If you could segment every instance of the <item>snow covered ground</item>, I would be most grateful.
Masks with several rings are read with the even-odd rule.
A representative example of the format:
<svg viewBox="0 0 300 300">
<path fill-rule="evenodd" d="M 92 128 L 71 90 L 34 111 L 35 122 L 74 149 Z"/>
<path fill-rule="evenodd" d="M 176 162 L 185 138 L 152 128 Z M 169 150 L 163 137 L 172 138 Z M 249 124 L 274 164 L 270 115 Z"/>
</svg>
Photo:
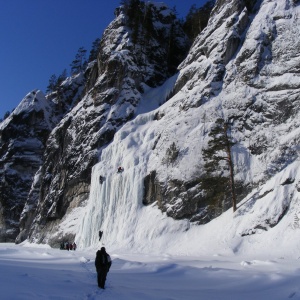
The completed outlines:
<svg viewBox="0 0 300 300">
<path fill-rule="evenodd" d="M 0 244 L 0 265 L 1 299 L 131 299 L 145 300 L 150 299 L 206 299 L 210 300 L 219 299 L 226 300 L 257 299 L 300 299 L 300 260 L 282 257 L 273 258 L 258 254 L 245 257 L 233 254 L 223 255 L 214 254 L 201 256 L 171 256 L 162 254 L 158 256 L 152 255 L 117 252 L 107 251 L 112 255 L 113 263 L 107 281 L 105 290 L 98 289 L 96 282 L 96 274 L 94 266 L 95 251 L 91 250 L 81 251 L 71 251 L 52 249 L 47 246 L 25 244 L 21 245 L 7 244 Z"/>
<path fill-rule="evenodd" d="M 67 215 L 57 230 L 57 236 L 75 235 L 79 250 L 70 252 L 32 244 L 0 244 L 0 265 L 1 299 L 126 299 L 135 300 L 160 299 L 253 300 L 300 299 L 300 200 L 300 161 L 292 152 L 284 154 L 285 148 L 299 152 L 299 116 L 278 125 L 261 121 L 262 115 L 254 109 L 248 112 L 253 120 L 253 130 L 243 132 L 233 131 L 233 136 L 240 144 L 234 148 L 234 158 L 238 173 L 237 178 L 257 187 L 239 203 L 237 211 L 233 214 L 231 209 L 205 225 L 198 226 L 186 220 L 175 221 L 159 210 L 156 204 L 146 206 L 142 205 L 143 180 L 151 171 L 156 170 L 160 181 L 164 182 L 171 178 L 187 181 L 201 168 L 201 150 L 205 145 L 205 137 L 214 121 L 221 114 L 238 116 L 245 111 L 254 95 L 259 106 L 264 105 L 271 112 L 276 109 L 277 91 L 273 87 L 286 80 L 286 76 L 269 78 L 267 84 L 270 88 L 270 95 L 250 90 L 238 77 L 231 84 L 229 79 L 235 76 L 234 60 L 228 66 L 226 88 L 216 97 L 200 106 L 196 103 L 209 85 L 210 81 L 199 82 L 202 72 L 193 72 L 193 68 L 205 71 L 212 61 L 216 61 L 223 54 L 216 46 L 209 59 L 199 56 L 199 61 L 191 64 L 188 59 L 183 70 L 157 89 L 146 89 L 136 113 L 137 117 L 123 126 L 115 135 L 113 142 L 102 151 L 100 162 L 93 168 L 90 197 L 85 207 L 76 207 Z M 268 36 L 270 25 L 275 22 L 296 28 L 299 6 L 293 17 L 281 18 L 280 7 L 286 6 L 286 1 L 265 1 L 264 15 L 268 15 L 266 22 L 260 17 L 255 22 L 262 25 L 248 29 L 249 42 L 242 44 L 246 52 L 260 42 L 256 35 Z M 98 289 L 94 264 L 95 252 L 102 245 L 98 240 L 98 230 L 104 230 L 103 240 L 113 260 L 105 291 Z M 171 92 L 176 79 L 189 73 L 195 75 L 184 88 L 164 104 L 162 100 Z M 166 151 L 174 141 L 181 151 L 177 162 L 167 167 L 164 158 Z M 282 74 L 278 69 L 291 66 L 284 60 L 277 65 L 265 64 L 266 73 Z M 252 155 L 248 150 L 250 144 L 267 149 L 262 154 Z M 295 45 L 299 35 L 295 33 L 292 37 L 291 49 Z M 214 68 L 210 68 L 209 81 L 216 75 Z M 118 165 L 124 167 L 124 173 L 117 174 Z M 100 175 L 105 177 L 104 183 L 99 182 Z M 221 40 L 210 35 L 210 41 Z M 194 59 L 197 49 L 189 55 Z M 33 103 L 29 98 L 23 105 Z M 80 113 L 79 106 L 72 112 Z M 253 67 L 245 67 L 245 73 Z M 277 35 L 277 44 L 282 42 Z M 253 64 L 252 59 L 244 62 Z M 283 40 L 287 34 L 281 34 Z M 159 112 L 159 118 L 154 116 Z"/>
</svg>

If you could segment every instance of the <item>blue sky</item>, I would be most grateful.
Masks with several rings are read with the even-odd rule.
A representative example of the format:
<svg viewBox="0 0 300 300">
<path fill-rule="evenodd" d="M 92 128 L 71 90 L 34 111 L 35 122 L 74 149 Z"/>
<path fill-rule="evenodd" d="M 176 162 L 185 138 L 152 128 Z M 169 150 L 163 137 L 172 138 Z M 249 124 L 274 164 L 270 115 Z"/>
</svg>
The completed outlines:
<svg viewBox="0 0 300 300">
<path fill-rule="evenodd" d="M 12 0 L 6 1 L 2 0 L 0 12 L 0 36 L 1 40 L 0 55 L 0 119 L 6 111 L 10 111 L 16 107 L 27 93 L 35 89 L 45 90 L 48 84 L 49 79 L 52 74 L 58 75 L 65 69 L 70 70 L 69 66 L 74 58 L 79 47 L 84 46 L 89 52 L 92 42 L 97 38 L 101 38 L 103 31 L 114 18 L 114 9 L 119 6 L 121 0 L 25 0 Z M 202 6 L 208 0 L 163 0 L 157 2 L 164 2 L 171 8 L 175 6 L 180 17 L 185 17 L 193 3 L 198 7 Z"/>
</svg>

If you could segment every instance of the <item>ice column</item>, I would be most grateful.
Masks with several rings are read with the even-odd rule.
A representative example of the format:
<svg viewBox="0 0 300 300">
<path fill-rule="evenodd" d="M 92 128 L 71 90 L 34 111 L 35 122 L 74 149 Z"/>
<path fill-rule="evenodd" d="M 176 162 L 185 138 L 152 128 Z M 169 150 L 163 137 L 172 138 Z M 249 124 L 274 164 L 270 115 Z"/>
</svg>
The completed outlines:
<svg viewBox="0 0 300 300">
<path fill-rule="evenodd" d="M 99 244 L 99 230 L 103 230 L 104 233 L 101 242 L 107 245 L 129 246 L 133 243 L 136 236 L 137 225 L 139 218 L 140 212 L 143 208 L 142 202 L 143 192 L 143 180 L 147 172 L 147 164 L 154 140 L 148 122 L 154 122 L 152 113 L 139 116 L 133 121 L 125 125 L 115 136 L 114 142 L 103 151 L 100 162 L 93 169 L 90 196 L 79 232 L 76 237 L 77 244 L 81 247 L 87 247 Z M 125 171 L 121 173 L 117 173 L 118 166 L 122 166 Z M 102 184 L 98 181 L 100 176 L 104 176 L 104 180 Z"/>
</svg>

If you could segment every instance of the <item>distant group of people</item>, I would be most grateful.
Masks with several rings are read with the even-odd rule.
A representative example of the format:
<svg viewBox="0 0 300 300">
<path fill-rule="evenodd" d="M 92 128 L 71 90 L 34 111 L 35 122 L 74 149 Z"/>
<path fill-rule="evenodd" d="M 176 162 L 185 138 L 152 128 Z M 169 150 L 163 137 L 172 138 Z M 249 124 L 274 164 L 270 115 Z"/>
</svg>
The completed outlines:
<svg viewBox="0 0 300 300">
<path fill-rule="evenodd" d="M 60 249 L 63 250 L 73 250 L 75 251 L 77 247 L 76 243 L 75 242 L 71 243 L 67 242 L 62 242 L 60 245 Z"/>
</svg>

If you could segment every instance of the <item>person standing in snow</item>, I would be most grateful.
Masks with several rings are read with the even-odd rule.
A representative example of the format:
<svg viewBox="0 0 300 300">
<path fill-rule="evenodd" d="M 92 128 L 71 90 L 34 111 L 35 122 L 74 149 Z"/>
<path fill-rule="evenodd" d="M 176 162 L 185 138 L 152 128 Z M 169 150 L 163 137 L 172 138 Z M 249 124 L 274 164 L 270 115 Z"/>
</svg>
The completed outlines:
<svg viewBox="0 0 300 300">
<path fill-rule="evenodd" d="M 100 251 L 99 249 L 96 254 L 95 265 L 97 273 L 97 277 L 98 285 L 100 288 L 104 289 L 106 278 L 112 263 L 109 255 L 106 251 L 105 247 L 102 247 Z"/>
</svg>

